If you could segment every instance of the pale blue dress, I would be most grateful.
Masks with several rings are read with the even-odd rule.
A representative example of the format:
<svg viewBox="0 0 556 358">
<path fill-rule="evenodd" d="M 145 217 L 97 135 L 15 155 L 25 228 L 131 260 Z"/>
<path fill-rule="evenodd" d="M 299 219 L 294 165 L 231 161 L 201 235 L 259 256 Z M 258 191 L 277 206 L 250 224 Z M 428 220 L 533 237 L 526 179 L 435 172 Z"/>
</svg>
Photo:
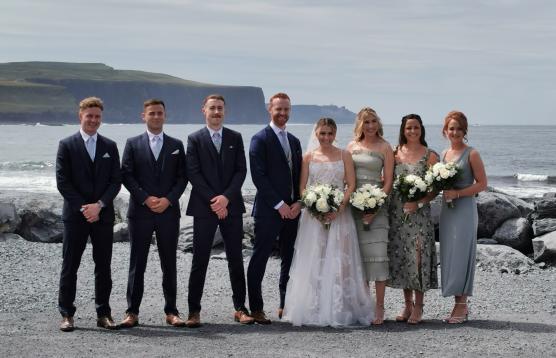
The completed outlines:
<svg viewBox="0 0 556 358">
<path fill-rule="evenodd" d="M 441 287 L 443 296 L 458 296 L 463 295 L 472 296 L 474 279 L 477 236 L 478 216 L 475 196 L 468 196 L 453 200 L 454 208 L 449 207 L 443 199 L 439 225 L 440 256 L 441 272 Z M 456 184 L 454 189 L 462 189 L 474 184 L 474 176 L 469 161 L 469 154 L 473 148 L 467 147 L 455 163 L 462 169 L 462 174 Z M 441 162 L 445 162 L 445 151 Z"/>
</svg>

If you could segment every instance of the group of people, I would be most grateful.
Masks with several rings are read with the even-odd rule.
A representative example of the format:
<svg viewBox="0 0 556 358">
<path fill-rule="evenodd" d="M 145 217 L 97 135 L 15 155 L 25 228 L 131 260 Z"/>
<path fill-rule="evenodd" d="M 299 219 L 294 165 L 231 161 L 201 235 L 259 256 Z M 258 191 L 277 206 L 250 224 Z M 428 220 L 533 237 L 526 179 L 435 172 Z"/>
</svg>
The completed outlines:
<svg viewBox="0 0 556 358">
<path fill-rule="evenodd" d="M 486 174 L 478 151 L 467 145 L 467 120 L 463 112 L 449 112 L 444 121 L 443 134 L 451 144 L 440 156 L 426 146 L 424 126 L 419 115 L 411 114 L 402 118 L 398 145 L 394 150 L 384 138 L 381 120 L 372 108 L 363 108 L 357 115 L 353 140 L 344 150 L 335 146 L 336 124 L 331 118 L 322 118 L 315 125 L 304 154 L 299 139 L 286 129 L 291 109 L 290 99 L 286 93 L 277 93 L 269 99 L 270 123 L 252 137 L 249 150 L 249 163 L 252 180 L 257 190 L 252 213 L 255 220 L 253 252 L 245 275 L 242 252 L 244 203 L 241 190 L 247 171 L 242 134 L 223 126 L 226 100 L 220 95 L 207 95 L 201 107 L 207 125 L 188 136 L 186 150 L 181 141 L 164 133 L 165 103 L 157 98 L 144 101 L 142 116 L 147 132 L 127 140 L 121 162 L 116 143 L 97 133 L 102 120 L 103 102 L 97 97 L 86 98 L 79 103 L 80 132 L 60 141 L 56 163 L 57 186 L 64 199 L 63 261 L 60 282 L 58 306 L 62 316 L 61 331 L 73 331 L 77 273 L 87 241 L 90 236 L 95 267 L 95 299 L 98 326 L 108 329 L 129 328 L 139 325 L 139 311 L 144 289 L 144 278 L 150 246 L 154 232 L 160 258 L 166 322 L 173 326 L 197 327 L 201 325 L 201 300 L 215 232 L 219 227 L 224 242 L 231 284 L 234 320 L 242 324 L 271 324 L 265 311 L 261 287 L 267 263 L 276 241 L 280 251 L 279 304 L 277 316 L 296 325 L 338 326 L 380 324 L 384 323 L 384 295 L 386 286 L 403 289 L 405 307 L 395 320 L 415 324 L 422 321 L 425 290 L 438 287 L 434 232 L 429 203 L 438 193 L 432 193 L 416 202 L 403 202 L 393 186 L 395 175 L 406 173 L 423 174 L 429 166 L 439 161 L 456 162 L 463 172 L 453 190 L 445 190 L 440 222 L 442 295 L 455 297 L 455 304 L 447 323 L 461 323 L 467 320 L 467 297 L 472 295 L 478 218 L 474 195 L 486 188 Z M 128 307 L 120 324 L 114 322 L 109 305 L 114 214 L 113 200 L 123 184 L 130 193 L 128 216 L 130 255 L 127 294 Z M 176 306 L 176 252 L 179 233 L 180 198 L 189 182 L 193 186 L 185 214 L 193 216 L 193 254 L 188 289 L 189 316 L 183 320 Z M 344 198 L 338 210 L 327 214 L 330 225 L 328 229 L 301 206 L 300 198 L 306 187 L 314 183 L 330 184 L 344 189 Z M 379 186 L 389 195 L 389 203 L 374 214 L 362 214 L 349 208 L 350 193 L 367 182 Z M 456 204 L 454 208 L 446 206 L 449 200 Z M 371 292 L 372 281 L 375 288 L 374 300 Z M 250 310 L 244 305 L 248 296 Z"/>
</svg>

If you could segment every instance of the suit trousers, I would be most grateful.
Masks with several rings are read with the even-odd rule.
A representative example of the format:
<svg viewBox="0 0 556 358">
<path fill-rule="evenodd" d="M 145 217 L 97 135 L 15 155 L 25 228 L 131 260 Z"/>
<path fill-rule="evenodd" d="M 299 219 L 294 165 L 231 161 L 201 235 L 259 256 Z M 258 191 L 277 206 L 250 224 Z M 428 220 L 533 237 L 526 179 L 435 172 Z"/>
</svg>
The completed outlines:
<svg viewBox="0 0 556 358">
<path fill-rule="evenodd" d="M 249 263 L 247 275 L 249 303 L 251 311 L 262 311 L 264 307 L 261 288 L 262 281 L 265 273 L 267 263 L 275 241 L 278 237 L 281 261 L 281 266 L 279 282 L 280 302 L 280 308 L 284 307 L 285 296 L 287 285 L 289 278 L 289 272 L 292 261 L 296 236 L 298 227 L 299 217 L 293 220 L 281 218 L 277 215 L 270 217 L 255 217 L 255 226 L 254 230 L 255 238 L 252 257 Z"/>
<path fill-rule="evenodd" d="M 243 229 L 243 220 L 241 215 L 233 216 L 229 216 L 220 221 L 215 215 L 211 217 L 194 217 L 193 252 L 192 265 L 189 280 L 188 299 L 189 309 L 190 314 L 201 311 L 201 300 L 203 292 L 207 270 L 214 238 L 217 227 L 219 227 L 224 242 L 232 291 L 232 299 L 235 310 L 245 309 L 246 285 L 242 251 Z"/>
<path fill-rule="evenodd" d="M 176 306 L 177 284 L 176 259 L 177 244 L 179 233 L 179 217 L 162 213 L 146 218 L 129 218 L 128 222 L 129 226 L 130 240 L 131 247 L 130 254 L 130 262 L 128 278 L 127 295 L 128 308 L 126 312 L 138 314 L 144 291 L 144 275 L 147 264 L 149 250 L 152 239 L 153 231 L 156 235 L 156 240 L 162 272 L 162 287 L 165 300 L 164 312 L 167 314 L 179 314 Z"/>
<path fill-rule="evenodd" d="M 100 223 L 102 222 L 89 223 L 84 219 L 81 221 L 64 222 L 63 243 L 63 259 L 61 275 L 60 274 L 58 305 L 60 313 L 64 316 L 72 317 L 75 314 L 76 308 L 74 304 L 76 293 L 77 274 L 83 253 L 85 249 L 88 238 L 91 237 L 92 249 L 92 254 L 95 265 L 94 273 L 95 277 L 95 304 L 98 317 L 112 314 L 109 303 L 109 299 L 112 287 L 111 270 L 111 263 L 113 240 L 113 223 Z"/>
</svg>

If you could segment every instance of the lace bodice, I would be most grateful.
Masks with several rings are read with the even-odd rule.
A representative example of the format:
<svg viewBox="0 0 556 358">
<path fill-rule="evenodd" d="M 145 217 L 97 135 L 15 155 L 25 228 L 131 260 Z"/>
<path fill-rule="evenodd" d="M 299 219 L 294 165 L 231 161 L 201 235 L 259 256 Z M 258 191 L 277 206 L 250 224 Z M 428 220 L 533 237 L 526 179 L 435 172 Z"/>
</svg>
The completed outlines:
<svg viewBox="0 0 556 358">
<path fill-rule="evenodd" d="M 342 159 L 337 161 L 329 162 L 320 162 L 310 161 L 309 166 L 309 172 L 308 185 L 318 184 L 316 183 L 334 185 L 340 188 L 344 188 L 344 164 Z"/>
</svg>

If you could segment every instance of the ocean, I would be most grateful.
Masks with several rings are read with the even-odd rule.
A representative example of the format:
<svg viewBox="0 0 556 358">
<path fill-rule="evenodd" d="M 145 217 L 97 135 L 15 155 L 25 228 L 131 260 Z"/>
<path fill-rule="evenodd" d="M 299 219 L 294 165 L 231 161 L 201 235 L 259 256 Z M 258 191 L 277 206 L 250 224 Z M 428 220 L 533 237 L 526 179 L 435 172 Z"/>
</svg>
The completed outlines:
<svg viewBox="0 0 556 358">
<path fill-rule="evenodd" d="M 472 126 L 469 130 L 469 144 L 479 151 L 485 164 L 489 185 L 503 192 L 523 198 L 537 198 L 548 192 L 556 192 L 556 126 Z M 55 158 L 59 140 L 78 131 L 79 125 L 49 126 L 38 125 L 0 125 L 0 191 L 14 190 L 32 192 L 56 192 L 55 173 Z M 145 129 L 144 124 L 103 124 L 98 133 L 117 141 L 121 156 L 127 138 L 142 133 Z M 440 153 L 449 143 L 441 136 L 441 125 L 426 125 L 427 140 L 430 148 Z M 183 140 L 185 145 L 188 134 L 200 128 L 202 124 L 174 124 L 164 126 L 165 133 Z M 289 123 L 288 130 L 299 138 L 304 147 L 307 142 L 312 129 L 312 125 Z M 242 132 L 247 156 L 250 137 L 265 125 L 230 125 L 229 128 Z M 343 147 L 353 138 L 353 124 L 342 124 L 338 126 L 337 139 L 338 146 Z M 394 145 L 398 141 L 399 125 L 384 125 L 385 139 Z M 254 187 L 248 173 L 243 189 L 247 193 L 254 193 Z"/>
</svg>

